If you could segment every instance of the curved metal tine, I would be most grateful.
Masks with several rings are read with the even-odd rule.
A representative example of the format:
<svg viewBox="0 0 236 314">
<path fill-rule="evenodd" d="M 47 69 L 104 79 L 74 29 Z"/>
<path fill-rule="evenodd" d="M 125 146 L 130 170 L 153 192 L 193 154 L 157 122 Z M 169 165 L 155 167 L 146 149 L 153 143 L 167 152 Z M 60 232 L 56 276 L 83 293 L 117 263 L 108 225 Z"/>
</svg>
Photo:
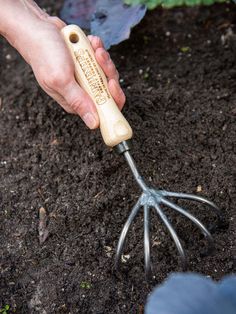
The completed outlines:
<svg viewBox="0 0 236 314">
<path fill-rule="evenodd" d="M 150 208 L 146 203 L 144 206 L 144 249 L 145 267 L 145 271 L 146 277 L 147 279 L 151 278 L 151 273 L 152 273 L 151 269 L 150 252 Z"/>
<path fill-rule="evenodd" d="M 119 266 L 120 259 L 122 254 L 125 240 L 131 224 L 133 221 L 139 210 L 141 206 L 141 196 L 139 199 L 131 211 L 131 212 L 122 230 L 118 243 L 116 252 L 115 263 L 117 269 Z"/>
<path fill-rule="evenodd" d="M 168 196 L 178 198 L 186 199 L 195 201 L 200 202 L 202 202 L 209 206 L 216 211 L 216 213 L 218 217 L 218 219 L 223 220 L 222 212 L 221 211 L 218 206 L 214 204 L 214 203 L 203 197 L 192 194 L 183 193 L 179 193 L 166 191 L 165 192 L 164 196 Z"/>
<path fill-rule="evenodd" d="M 180 255 L 183 267 L 185 268 L 186 266 L 186 259 L 183 247 L 182 246 L 176 232 L 175 231 L 172 225 L 169 221 L 167 217 L 162 210 L 158 204 L 159 202 L 158 198 L 157 200 L 157 202 L 154 206 L 157 212 L 157 213 L 160 217 L 166 226 L 172 237 L 175 243 L 177 249 Z"/>
<path fill-rule="evenodd" d="M 213 240 L 211 235 L 204 225 L 194 216 L 187 211 L 181 207 L 175 204 L 164 198 L 163 197 L 162 202 L 163 204 L 177 211 L 191 220 L 191 221 L 197 225 L 197 226 L 202 232 L 209 242 L 211 248 L 213 245 Z"/>
</svg>

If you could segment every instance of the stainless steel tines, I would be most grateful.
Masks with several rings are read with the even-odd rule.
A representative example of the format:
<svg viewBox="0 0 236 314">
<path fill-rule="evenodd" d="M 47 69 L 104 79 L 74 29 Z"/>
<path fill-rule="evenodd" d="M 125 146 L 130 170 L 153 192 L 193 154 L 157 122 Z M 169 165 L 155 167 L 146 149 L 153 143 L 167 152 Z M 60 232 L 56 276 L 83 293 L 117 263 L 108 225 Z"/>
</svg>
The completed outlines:
<svg viewBox="0 0 236 314">
<path fill-rule="evenodd" d="M 191 194 L 179 193 L 153 189 L 147 186 L 143 178 L 138 171 L 135 163 L 130 153 L 129 143 L 123 142 L 117 146 L 117 149 L 120 154 L 123 154 L 129 166 L 138 185 L 140 186 L 142 193 L 132 210 L 124 226 L 119 239 L 116 254 L 116 267 L 119 267 L 121 258 L 122 255 L 127 234 L 134 219 L 138 212 L 143 208 L 144 214 L 144 250 L 145 272 L 148 278 L 151 274 L 150 242 L 150 209 L 153 208 L 168 230 L 172 237 L 181 258 L 184 267 L 186 264 L 186 258 L 185 253 L 179 238 L 173 226 L 163 210 L 161 205 L 165 205 L 183 215 L 192 221 L 200 230 L 208 241 L 209 247 L 213 247 L 213 240 L 211 235 L 204 225 L 193 215 L 183 208 L 168 199 L 169 197 L 178 199 L 182 199 L 199 202 L 207 205 L 214 210 L 220 220 L 223 218 L 218 207 L 212 202 L 202 197 Z"/>
</svg>

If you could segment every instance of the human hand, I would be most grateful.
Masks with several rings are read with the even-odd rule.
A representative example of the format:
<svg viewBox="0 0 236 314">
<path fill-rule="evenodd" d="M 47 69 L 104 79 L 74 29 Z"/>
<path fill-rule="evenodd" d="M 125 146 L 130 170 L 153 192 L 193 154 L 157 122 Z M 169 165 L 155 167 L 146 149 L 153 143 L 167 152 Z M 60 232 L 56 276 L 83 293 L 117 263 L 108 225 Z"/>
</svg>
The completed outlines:
<svg viewBox="0 0 236 314">
<path fill-rule="evenodd" d="M 86 93 L 79 86 L 74 77 L 74 67 L 72 59 L 65 44 L 60 32 L 61 28 L 65 26 L 64 22 L 56 17 L 51 17 L 40 9 L 33 1 L 29 0 L 23 2 L 27 9 L 17 6 L 16 10 L 20 10 L 19 17 L 21 20 L 16 29 L 11 26 L 12 31 L 5 33 L 5 36 L 31 66 L 38 82 L 45 92 L 58 102 L 67 112 L 79 115 L 91 130 L 99 126 L 99 118 L 94 103 Z M 101 40 L 95 36 L 88 36 L 95 53 L 97 61 L 107 76 L 109 89 L 115 101 L 121 110 L 125 101 L 125 96 L 119 84 L 119 75 L 108 53 L 104 48 Z"/>
</svg>

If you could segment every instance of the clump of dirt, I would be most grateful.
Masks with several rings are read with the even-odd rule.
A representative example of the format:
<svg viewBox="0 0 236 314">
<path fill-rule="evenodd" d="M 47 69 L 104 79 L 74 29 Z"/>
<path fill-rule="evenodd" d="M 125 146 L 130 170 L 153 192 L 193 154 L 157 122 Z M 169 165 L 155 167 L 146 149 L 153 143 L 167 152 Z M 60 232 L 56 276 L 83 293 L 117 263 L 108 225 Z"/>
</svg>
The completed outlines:
<svg viewBox="0 0 236 314">
<path fill-rule="evenodd" d="M 66 114 L 38 87 L 31 70 L 7 43 L 1 38 L 0 137 L 0 205 L 1 277 L 0 304 L 8 304 L 19 313 L 102 313 L 142 313 L 147 295 L 155 284 L 161 283 L 170 272 L 181 270 L 175 247 L 166 230 L 153 212 L 152 219 L 152 256 L 155 276 L 151 284 L 146 283 L 143 271 L 143 230 L 142 215 L 139 215 L 132 229 L 125 253 L 127 257 L 120 273 L 114 272 L 114 255 L 121 229 L 132 207 L 140 193 L 124 160 L 105 147 L 98 131 L 90 132 L 77 117 Z M 127 102 L 124 113 L 134 129 L 133 154 L 141 171 L 151 185 L 168 190 L 197 193 L 215 201 L 223 211 L 227 224 L 212 230 L 216 248 L 212 254 L 207 256 L 201 253 L 204 243 L 203 237 L 192 224 L 173 212 L 166 210 L 181 237 L 189 259 L 189 270 L 199 272 L 217 279 L 235 270 L 236 216 L 235 206 L 236 200 L 235 180 L 236 148 L 235 142 L 236 126 L 236 91 L 235 6 L 226 4 L 192 9 L 156 10 L 148 14 L 140 25 L 133 30 L 131 39 L 112 49 L 111 54 L 119 70 L 122 84 L 127 96 Z M 215 214 L 208 209 L 186 203 L 187 208 L 211 229 Z M 53 2 L 47 0 L 49 12 L 58 9 L 60 1 L 55 9 Z M 39 243 L 39 209 L 43 220 L 40 225 L 41 239 Z M 44 6 L 46 1 L 38 1 Z"/>
</svg>

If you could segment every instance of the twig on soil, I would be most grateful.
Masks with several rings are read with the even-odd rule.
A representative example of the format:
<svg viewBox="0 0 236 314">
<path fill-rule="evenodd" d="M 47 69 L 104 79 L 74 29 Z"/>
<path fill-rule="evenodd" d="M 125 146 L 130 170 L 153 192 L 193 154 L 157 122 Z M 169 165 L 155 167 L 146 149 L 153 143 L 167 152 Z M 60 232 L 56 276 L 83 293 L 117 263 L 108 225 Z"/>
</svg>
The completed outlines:
<svg viewBox="0 0 236 314">
<path fill-rule="evenodd" d="M 57 138 L 56 138 L 52 139 L 52 141 L 50 143 L 51 146 L 55 146 L 59 145 L 59 142 Z"/>
<path fill-rule="evenodd" d="M 40 244 L 43 244 L 46 240 L 48 238 L 49 232 L 47 228 L 47 216 L 46 211 L 42 206 L 39 210 L 39 229 L 38 227 L 39 233 L 39 240 Z"/>
<path fill-rule="evenodd" d="M 94 199 L 96 199 L 101 195 L 102 195 L 104 191 L 103 190 L 99 192 L 94 196 Z"/>
<path fill-rule="evenodd" d="M 43 195 L 43 193 L 41 189 L 42 188 L 38 188 L 37 190 L 40 196 L 44 201 L 45 199 Z"/>
</svg>

